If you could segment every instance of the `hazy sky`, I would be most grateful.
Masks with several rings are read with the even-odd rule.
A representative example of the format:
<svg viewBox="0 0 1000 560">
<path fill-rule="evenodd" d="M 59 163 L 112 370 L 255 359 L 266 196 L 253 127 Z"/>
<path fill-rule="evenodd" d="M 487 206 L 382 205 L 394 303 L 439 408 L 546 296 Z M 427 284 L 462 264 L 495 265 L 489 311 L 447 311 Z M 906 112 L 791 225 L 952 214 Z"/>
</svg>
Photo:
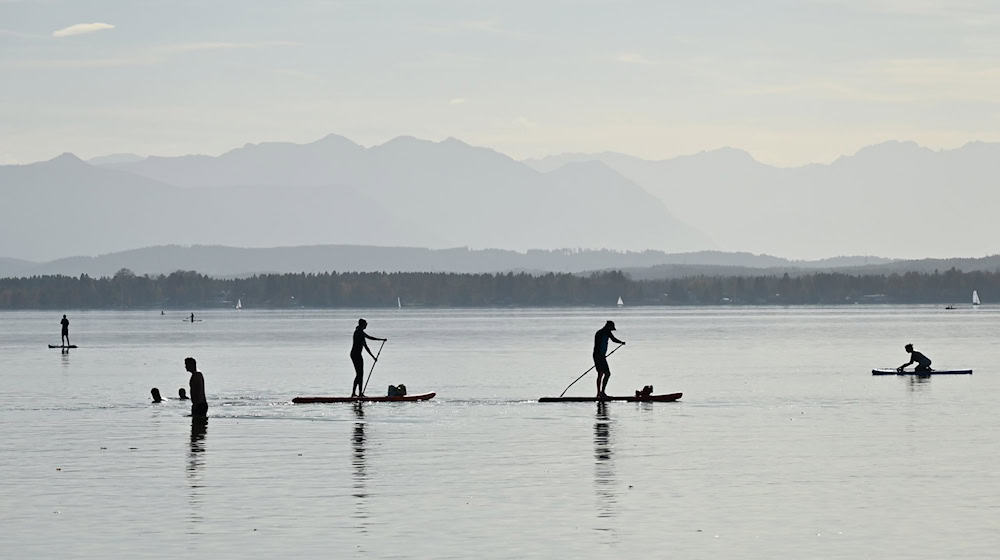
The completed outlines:
<svg viewBox="0 0 1000 560">
<path fill-rule="evenodd" d="M 785 166 L 826 160 L 887 139 L 914 140 L 931 148 L 955 147 L 971 140 L 1000 140 L 1000 5 L 997 0 L 824 0 L 703 2 L 635 1 L 365 1 L 0 0 L 0 163 L 36 161 L 68 150 L 85 157 L 125 151 L 146 154 L 220 153 L 244 143 L 274 140 L 309 142 L 334 131 L 369 146 L 403 134 L 437 140 L 452 136 L 522 158 L 569 151 L 620 151 L 657 159 L 724 146 L 745 148 L 762 161 Z"/>
</svg>

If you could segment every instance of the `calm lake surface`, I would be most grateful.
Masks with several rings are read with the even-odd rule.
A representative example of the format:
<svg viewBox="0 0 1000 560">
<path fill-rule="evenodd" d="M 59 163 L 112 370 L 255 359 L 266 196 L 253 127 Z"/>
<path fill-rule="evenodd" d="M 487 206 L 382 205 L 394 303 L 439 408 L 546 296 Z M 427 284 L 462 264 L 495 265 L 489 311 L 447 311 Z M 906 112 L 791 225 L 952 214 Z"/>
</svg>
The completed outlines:
<svg viewBox="0 0 1000 560">
<path fill-rule="evenodd" d="M 0 312 L 0 558 L 276 557 L 451 558 L 609 557 L 608 553 L 683 558 L 995 558 L 1000 541 L 1000 421 L 996 397 L 1000 388 L 1000 308 L 854 306 L 823 308 L 640 308 L 604 309 L 195 311 L 202 322 L 186 324 L 180 311 L 70 312 L 72 351 L 44 348 L 59 342 L 59 312 Z M 678 403 L 538 404 L 537 397 L 554 396 L 589 366 L 593 332 L 612 318 L 627 345 L 612 356 L 609 394 L 628 394 L 648 383 L 659 393 L 684 392 Z M 348 356 L 351 333 L 359 316 L 369 319 L 369 334 L 388 338 L 367 393 L 384 395 L 387 384 L 406 383 L 410 394 L 437 391 L 435 400 L 419 403 L 292 405 L 294 395 L 348 395 L 353 374 Z M 149 388 L 156 386 L 168 397 L 187 384 L 184 357 L 194 356 L 205 375 L 210 408 L 207 428 L 192 422 L 186 402 L 150 403 Z M 872 377 L 870 369 L 904 363 L 906 341 L 933 358 L 935 368 L 974 368 L 973 376 Z M 572 396 L 594 394 L 592 372 L 569 391 Z"/>
</svg>

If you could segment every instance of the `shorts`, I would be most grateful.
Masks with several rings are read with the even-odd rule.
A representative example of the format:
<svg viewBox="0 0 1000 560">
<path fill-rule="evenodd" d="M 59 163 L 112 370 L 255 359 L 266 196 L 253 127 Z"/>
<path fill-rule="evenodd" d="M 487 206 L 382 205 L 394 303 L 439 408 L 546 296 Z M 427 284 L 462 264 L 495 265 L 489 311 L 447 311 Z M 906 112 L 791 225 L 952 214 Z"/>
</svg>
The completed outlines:
<svg viewBox="0 0 1000 560">
<path fill-rule="evenodd" d="M 610 375 L 610 368 L 608 364 L 607 360 L 605 356 L 600 354 L 594 354 L 593 357 L 594 362 L 596 371 L 600 374 L 606 374 Z"/>
</svg>

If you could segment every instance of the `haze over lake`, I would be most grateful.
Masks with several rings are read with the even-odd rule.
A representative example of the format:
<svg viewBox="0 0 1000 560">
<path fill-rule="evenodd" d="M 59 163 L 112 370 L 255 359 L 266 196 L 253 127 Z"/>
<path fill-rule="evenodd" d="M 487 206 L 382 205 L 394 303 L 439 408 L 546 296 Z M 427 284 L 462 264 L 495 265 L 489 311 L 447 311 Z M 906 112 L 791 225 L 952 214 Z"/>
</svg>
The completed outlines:
<svg viewBox="0 0 1000 560">
<path fill-rule="evenodd" d="M 0 0 L 0 528 L 0 558 L 619 558 L 991 558 L 1000 550 L 997 382 L 1000 285 L 1000 17 L 996 0 L 941 2 L 882 0 L 659 2 L 433 2 Z M 594 364 L 595 331 L 610 319 L 626 344 L 612 355 L 609 393 L 623 397 L 651 383 L 659 394 L 683 392 L 679 402 L 543 403 Z M 367 392 L 378 396 L 400 382 L 431 400 L 351 405 L 294 405 L 295 396 L 347 396 L 353 375 L 348 353 L 359 317 L 369 319 L 368 334 L 387 338 Z M 149 402 L 153 386 L 169 399 L 189 383 L 183 360 L 191 355 L 205 375 L 210 418 L 192 421 L 188 402 Z M 909 342 L 941 368 L 972 368 L 973 375 L 872 376 L 871 368 L 900 366 Z M 55 348 L 64 312 L 75 349 Z M 595 394 L 591 372 L 567 394 Z"/>
</svg>

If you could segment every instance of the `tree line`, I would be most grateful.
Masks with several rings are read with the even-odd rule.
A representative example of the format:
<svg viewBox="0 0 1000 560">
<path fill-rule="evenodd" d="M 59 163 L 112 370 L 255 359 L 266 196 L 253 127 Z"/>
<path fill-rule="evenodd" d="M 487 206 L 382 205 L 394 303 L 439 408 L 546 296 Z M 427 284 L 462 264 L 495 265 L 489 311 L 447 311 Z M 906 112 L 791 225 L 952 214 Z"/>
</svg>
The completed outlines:
<svg viewBox="0 0 1000 560">
<path fill-rule="evenodd" d="M 827 272 L 801 275 L 699 276 L 662 280 L 634 280 L 617 270 L 586 275 L 509 273 L 492 274 L 351 272 L 264 274 L 241 278 L 215 278 L 192 271 L 178 271 L 168 275 L 137 275 L 124 268 L 112 277 L 68 276 L 58 275 L 0 279 L 0 309 L 96 309 L 147 308 L 180 309 L 234 306 L 238 299 L 248 308 L 283 308 L 394 307 L 399 300 L 407 307 L 587 306 L 613 306 L 620 296 L 627 305 L 780 305 L 882 303 L 968 303 L 975 288 L 987 302 L 991 294 L 1000 294 L 1000 271 L 964 272 L 953 268 L 943 272 L 857 275 Z"/>
</svg>

